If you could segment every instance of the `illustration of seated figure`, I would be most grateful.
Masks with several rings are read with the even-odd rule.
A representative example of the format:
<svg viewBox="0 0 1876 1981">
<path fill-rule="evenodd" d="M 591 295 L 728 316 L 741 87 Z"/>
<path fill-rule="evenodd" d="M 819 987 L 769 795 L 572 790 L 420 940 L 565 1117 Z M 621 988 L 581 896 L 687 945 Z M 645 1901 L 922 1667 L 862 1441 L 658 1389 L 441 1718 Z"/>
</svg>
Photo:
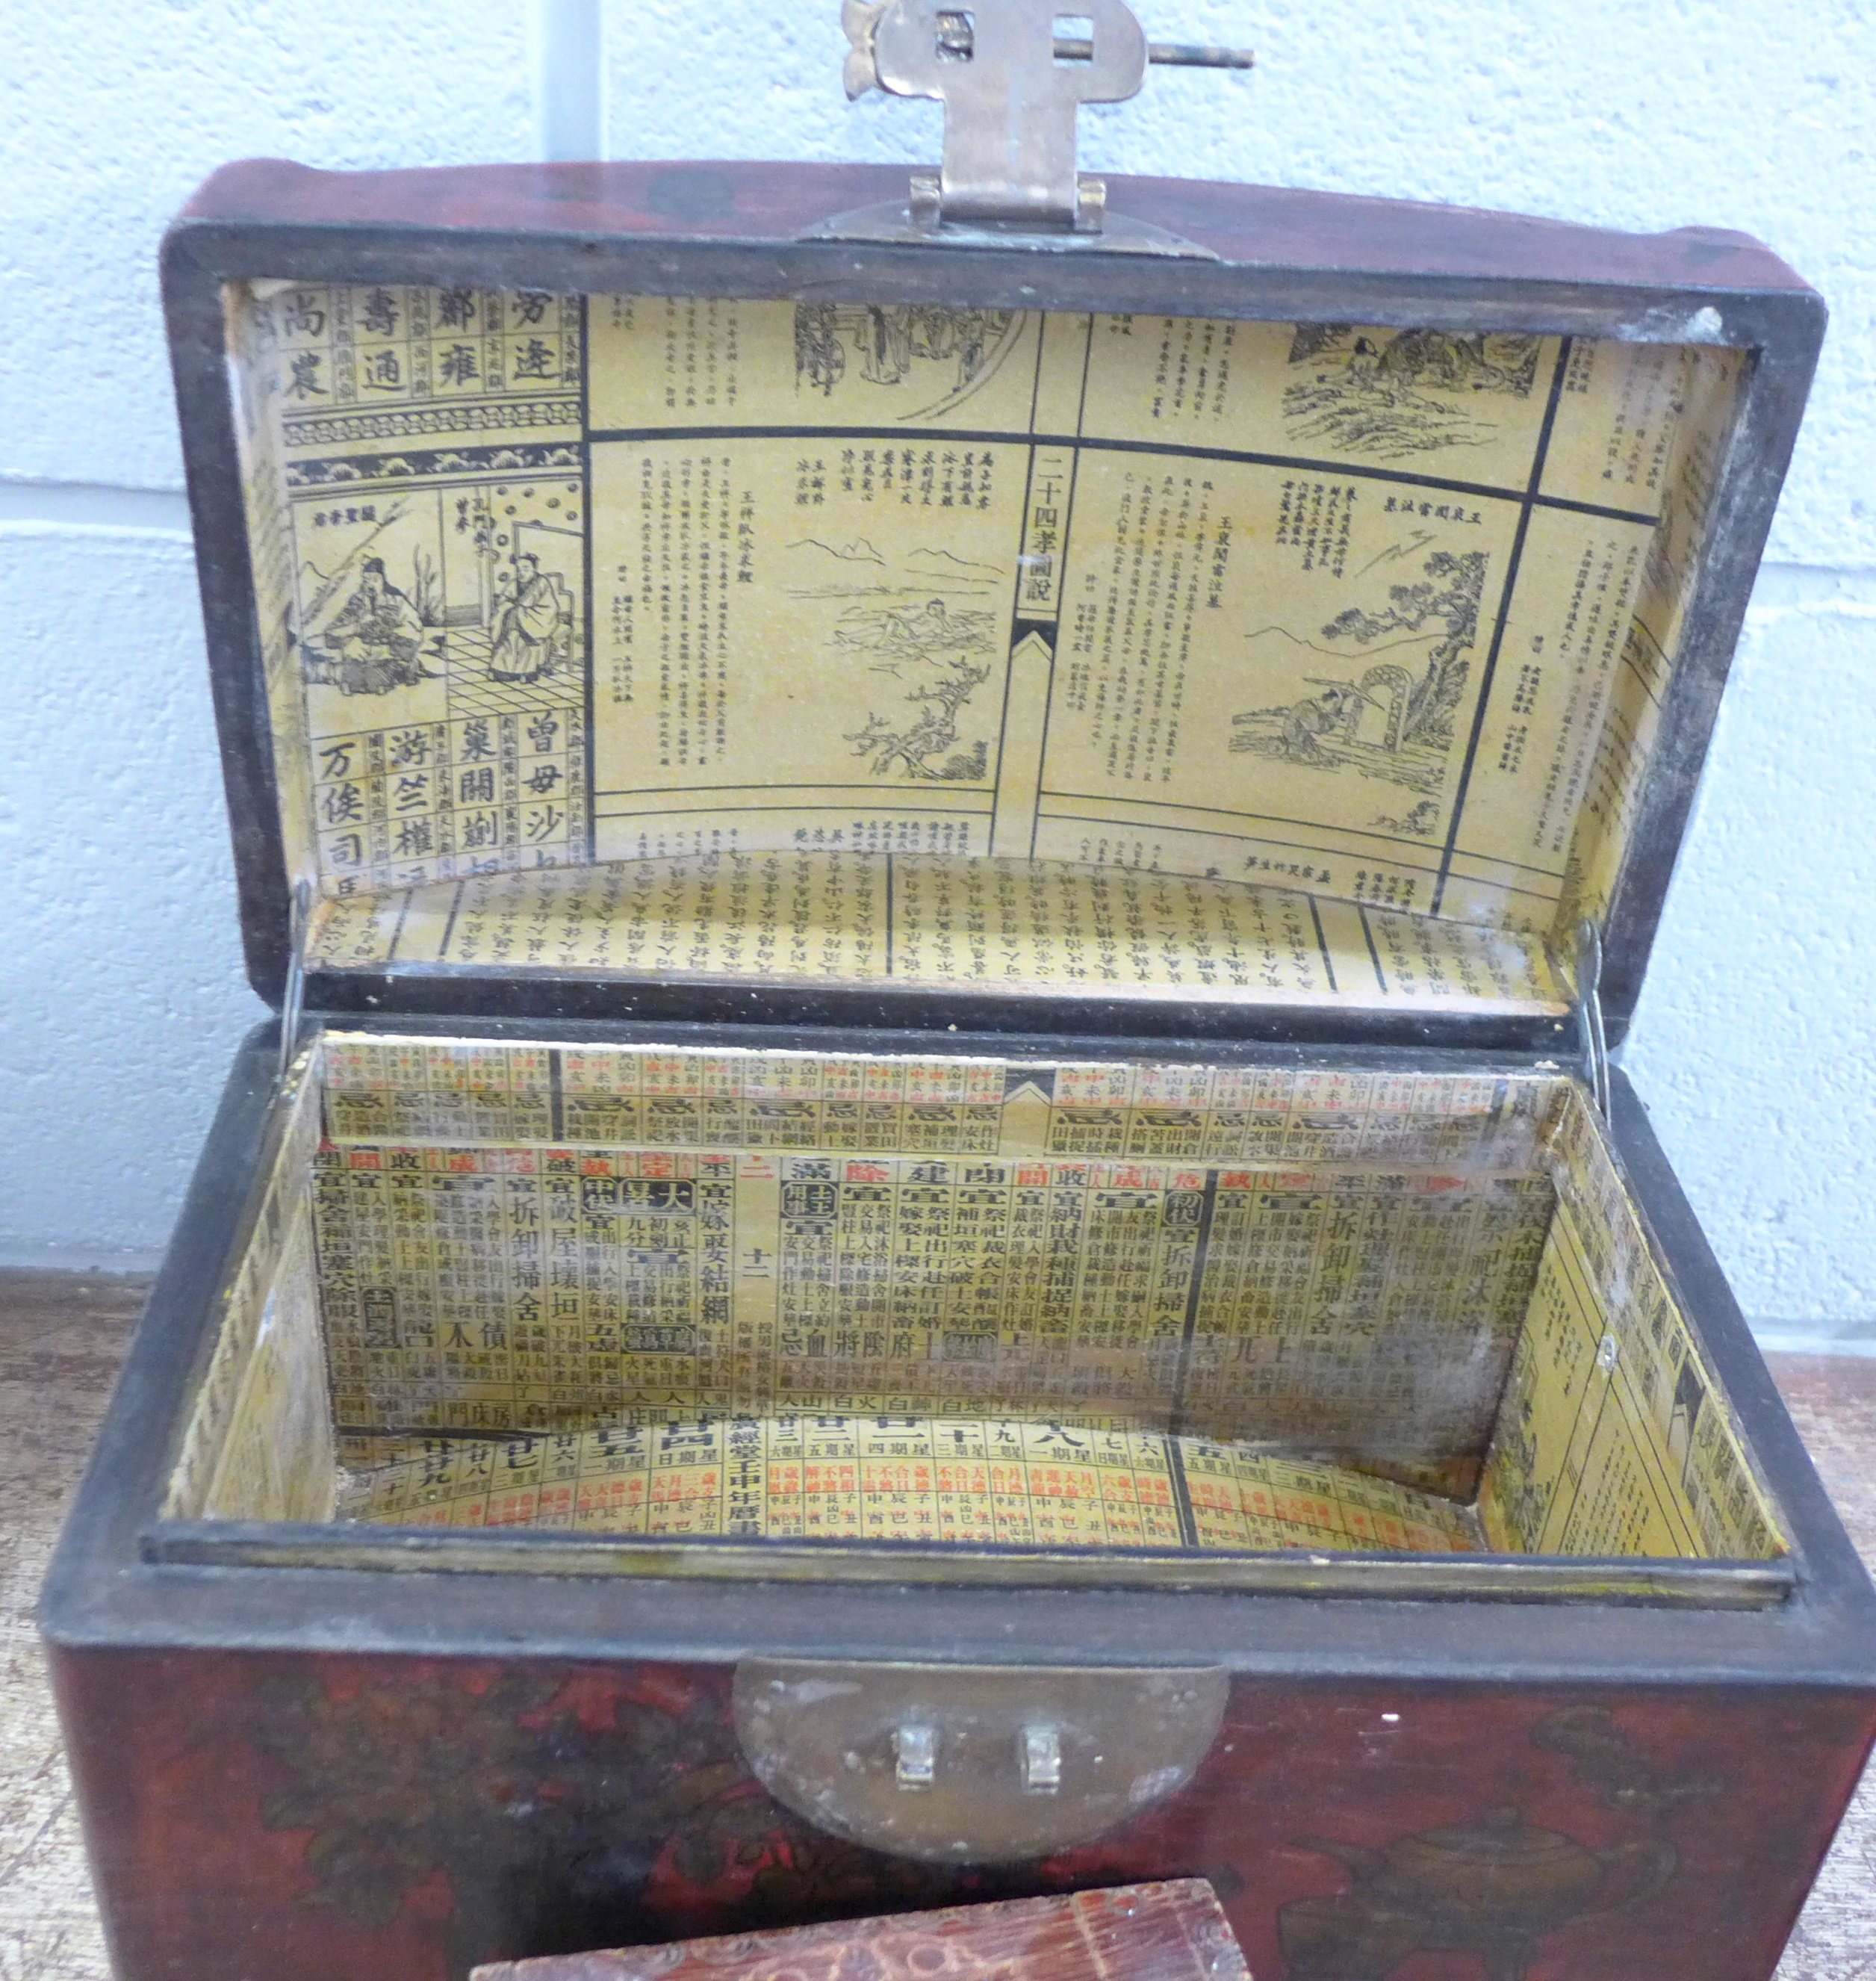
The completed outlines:
<svg viewBox="0 0 1876 1981">
<path fill-rule="evenodd" d="M 541 571 L 537 558 L 531 552 L 519 551 L 515 555 L 513 585 L 499 598 L 491 631 L 491 671 L 495 679 L 506 682 L 531 683 L 554 672 L 568 658 L 567 613 L 555 577 Z"/>
<path fill-rule="evenodd" d="M 388 583 L 382 560 L 367 558 L 360 567 L 360 584 L 340 611 L 308 644 L 308 679 L 337 686 L 346 694 L 381 694 L 421 680 L 425 672 L 420 655 L 427 628 L 407 594 Z"/>
</svg>

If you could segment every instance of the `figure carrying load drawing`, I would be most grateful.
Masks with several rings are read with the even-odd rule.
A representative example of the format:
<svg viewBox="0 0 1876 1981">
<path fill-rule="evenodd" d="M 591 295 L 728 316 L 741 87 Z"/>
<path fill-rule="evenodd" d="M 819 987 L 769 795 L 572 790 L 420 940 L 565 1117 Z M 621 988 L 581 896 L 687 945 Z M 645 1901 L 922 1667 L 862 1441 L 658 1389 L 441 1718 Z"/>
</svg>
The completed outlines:
<svg viewBox="0 0 1876 1981">
<path fill-rule="evenodd" d="M 568 616 L 554 577 L 541 571 L 538 559 L 530 551 L 515 553 L 513 588 L 501 596 L 493 624 L 490 667 L 494 679 L 509 683 L 531 683 L 554 673 L 567 658 L 569 643 Z"/>
<path fill-rule="evenodd" d="M 1317 737 L 1345 729 L 1353 704 L 1372 700 L 1348 682 L 1318 682 L 1312 678 L 1312 684 L 1323 686 L 1325 693 L 1299 701 L 1282 714 L 1282 754 L 1298 762 L 1330 765 L 1335 761 L 1317 744 Z"/>
<path fill-rule="evenodd" d="M 407 594 L 388 584 L 383 560 L 370 557 L 360 567 L 360 584 L 341 610 L 307 645 L 306 663 L 308 681 L 336 685 L 346 694 L 380 694 L 420 681 L 426 672 L 419 654 L 427 631 Z"/>
</svg>

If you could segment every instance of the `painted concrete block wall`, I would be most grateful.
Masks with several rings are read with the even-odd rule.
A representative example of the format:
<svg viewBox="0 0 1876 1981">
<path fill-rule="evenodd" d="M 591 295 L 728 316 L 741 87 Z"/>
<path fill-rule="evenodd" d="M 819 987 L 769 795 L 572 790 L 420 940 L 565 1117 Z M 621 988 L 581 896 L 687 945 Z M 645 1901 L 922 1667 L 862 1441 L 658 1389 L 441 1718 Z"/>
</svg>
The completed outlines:
<svg viewBox="0 0 1876 1981">
<path fill-rule="evenodd" d="M 78 0 L 10 18 L 0 132 L 0 672 L 36 740 L 0 753 L 7 936 L 0 964 L 0 1259 L 135 1264 L 158 1249 L 230 1047 L 259 1009 L 242 987 L 152 272 L 161 221 L 215 162 L 259 151 L 339 166 L 584 155 L 932 158 L 939 138 L 935 108 L 840 96 L 837 0 L 747 0 L 713 11 L 675 0 L 457 0 L 449 8 L 278 0 Z M 1085 119 L 1090 168 L 1266 181 L 1528 211 L 1628 228 L 1732 225 L 1768 239 L 1824 291 L 1836 313 L 1830 346 L 1628 1060 L 1748 1310 L 1769 1332 L 1876 1332 L 1876 1020 L 1864 977 L 1876 951 L 1856 920 L 1876 881 L 1864 797 L 1876 760 L 1876 463 L 1867 440 L 1876 389 L 1876 13 L 1859 0 L 1535 1 L 1512 12 L 1487 0 L 1322 0 L 1309 10 L 1230 0 L 1136 0 L 1152 33 L 1255 45 L 1262 66 L 1249 78 L 1157 72 L 1141 102 Z"/>
</svg>

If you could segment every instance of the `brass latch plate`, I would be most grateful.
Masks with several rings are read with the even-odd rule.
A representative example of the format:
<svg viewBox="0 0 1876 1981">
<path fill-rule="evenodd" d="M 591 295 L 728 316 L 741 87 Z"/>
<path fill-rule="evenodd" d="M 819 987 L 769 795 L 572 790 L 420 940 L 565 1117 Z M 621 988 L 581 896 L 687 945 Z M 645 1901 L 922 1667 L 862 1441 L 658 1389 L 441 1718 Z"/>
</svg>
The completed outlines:
<svg viewBox="0 0 1876 1981">
<path fill-rule="evenodd" d="M 1216 1738 L 1229 1691 L 1228 1676 L 1219 1668 L 1140 1669 L 983 1666 L 750 1658 L 738 1666 L 734 1688 L 735 1727 L 754 1772 L 776 1799 L 831 1833 L 871 1848 L 920 1860 L 976 1863 L 1019 1861 L 1046 1855 L 1099 1836 L 1186 1786 Z"/>
</svg>

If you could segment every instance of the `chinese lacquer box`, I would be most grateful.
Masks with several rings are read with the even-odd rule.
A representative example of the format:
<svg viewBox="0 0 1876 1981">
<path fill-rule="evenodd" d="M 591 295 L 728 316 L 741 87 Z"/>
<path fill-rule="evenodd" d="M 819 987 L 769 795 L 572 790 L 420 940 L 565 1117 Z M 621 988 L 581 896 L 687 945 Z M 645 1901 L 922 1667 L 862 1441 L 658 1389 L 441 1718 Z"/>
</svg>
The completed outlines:
<svg viewBox="0 0 1876 1981">
<path fill-rule="evenodd" d="M 114 1958 L 125 1980 L 445 1981 L 477 1963 L 1191 1876 L 1211 1879 L 1260 1981 L 1767 1981 L 1876 1726 L 1872 1596 L 1632 1091 L 1602 1053 L 1628 1027 L 1824 325 L 1819 298 L 1752 241 L 1698 228 L 1645 238 L 1492 214 L 1206 183 L 976 171 L 958 72 L 1036 78 L 1038 125 L 1135 58 L 1123 9 L 1039 56 L 996 39 L 1031 9 L 898 5 L 850 11 L 859 82 L 953 92 L 943 174 L 830 165 L 577 165 L 344 175 L 252 162 L 211 179 L 169 238 L 167 291 L 252 981 L 284 1018 L 245 1045 L 46 1592 L 43 1618 Z"/>
</svg>

